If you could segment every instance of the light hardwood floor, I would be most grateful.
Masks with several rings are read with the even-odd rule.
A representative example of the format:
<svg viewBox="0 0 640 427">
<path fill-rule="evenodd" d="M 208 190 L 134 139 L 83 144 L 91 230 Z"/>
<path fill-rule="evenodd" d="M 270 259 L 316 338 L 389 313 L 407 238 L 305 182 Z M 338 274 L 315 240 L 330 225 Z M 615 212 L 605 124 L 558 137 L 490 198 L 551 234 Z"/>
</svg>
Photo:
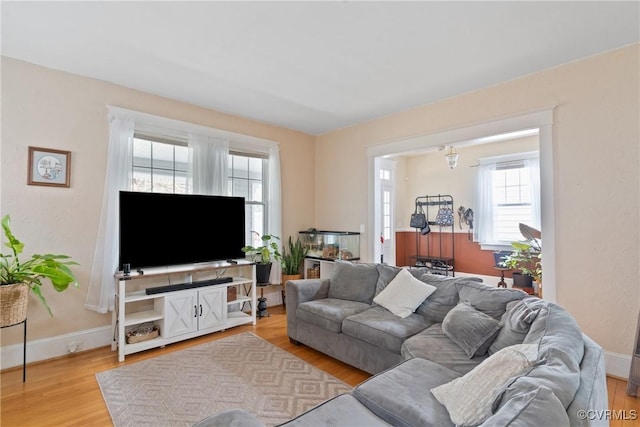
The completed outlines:
<svg viewBox="0 0 640 427">
<path fill-rule="evenodd" d="M 27 381 L 23 385 L 21 367 L 1 372 L 0 426 L 4 427 L 23 426 L 111 426 L 111 420 L 95 378 L 95 373 L 149 358 L 245 331 L 250 331 L 353 386 L 367 379 L 370 375 L 338 361 L 303 345 L 297 346 L 290 343 L 286 331 L 286 316 L 282 306 L 269 308 L 271 316 L 259 319 L 256 326 L 248 325 L 178 343 L 165 347 L 127 356 L 126 361 L 122 363 L 117 362 L 117 353 L 106 347 L 87 351 L 49 361 L 30 364 L 27 368 Z M 626 381 L 607 377 L 610 409 L 636 412 L 640 413 L 639 399 L 626 396 Z M 640 426 L 640 421 L 614 420 L 610 426 Z"/>
</svg>

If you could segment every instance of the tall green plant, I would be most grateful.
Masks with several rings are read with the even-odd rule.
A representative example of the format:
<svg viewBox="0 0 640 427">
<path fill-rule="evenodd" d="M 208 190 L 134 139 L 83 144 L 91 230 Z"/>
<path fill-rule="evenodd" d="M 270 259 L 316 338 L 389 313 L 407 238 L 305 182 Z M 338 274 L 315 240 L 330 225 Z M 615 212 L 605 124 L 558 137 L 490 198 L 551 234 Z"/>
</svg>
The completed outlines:
<svg viewBox="0 0 640 427">
<path fill-rule="evenodd" d="M 41 290 L 43 279 L 49 279 L 54 289 L 59 292 L 66 290 L 71 283 L 78 288 L 77 281 L 69 266 L 78 264 L 65 255 L 46 254 L 42 255 L 36 254 L 26 261 L 20 262 L 19 255 L 23 252 L 24 246 L 12 233 L 10 227 L 10 215 L 2 217 L 1 224 L 7 241 L 4 245 L 12 250 L 10 254 L 0 254 L 0 286 L 22 283 L 28 286 L 43 304 L 52 317 L 52 312 Z"/>
<path fill-rule="evenodd" d="M 289 236 L 288 243 L 288 253 L 284 248 L 283 251 L 281 264 L 282 266 L 282 273 L 286 275 L 295 275 L 300 273 L 304 259 L 309 249 L 303 246 L 298 238 L 294 244 L 291 236 Z"/>
</svg>

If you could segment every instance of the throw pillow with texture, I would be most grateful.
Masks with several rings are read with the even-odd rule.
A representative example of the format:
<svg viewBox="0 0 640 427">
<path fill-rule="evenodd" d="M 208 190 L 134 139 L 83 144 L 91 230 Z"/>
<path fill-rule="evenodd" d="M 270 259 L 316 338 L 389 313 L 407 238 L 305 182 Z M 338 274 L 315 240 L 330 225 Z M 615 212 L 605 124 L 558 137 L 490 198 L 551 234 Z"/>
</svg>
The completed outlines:
<svg viewBox="0 0 640 427">
<path fill-rule="evenodd" d="M 375 297 L 373 301 L 391 312 L 398 317 L 405 318 L 415 311 L 418 306 L 430 295 L 437 289 L 433 286 L 429 285 L 417 279 L 406 269 L 402 269 L 389 284 Z"/>
<path fill-rule="evenodd" d="M 541 300 L 537 298 L 532 297 L 510 302 L 506 305 L 507 309 L 501 319 L 503 325 L 494 341 L 489 348 L 489 354 L 493 354 L 503 348 L 513 345 L 523 343 L 525 338 L 529 331 L 532 323 L 536 318 L 541 308 Z"/>
<path fill-rule="evenodd" d="M 474 426 L 482 423 L 492 415 L 492 406 L 494 400 L 504 386 L 511 378 L 522 375 L 535 363 L 538 351 L 538 346 L 534 344 L 519 344 L 502 349 L 483 361 L 471 371 L 463 376 L 431 389 L 431 392 L 438 401 L 446 407 L 453 423 L 459 426 Z"/>
<path fill-rule="evenodd" d="M 461 348 L 469 358 L 476 356 L 484 355 L 497 335 L 502 325 L 499 321 L 475 309 L 468 302 L 462 302 L 457 305 L 446 315 L 442 323 L 442 330 L 449 338 Z"/>
</svg>

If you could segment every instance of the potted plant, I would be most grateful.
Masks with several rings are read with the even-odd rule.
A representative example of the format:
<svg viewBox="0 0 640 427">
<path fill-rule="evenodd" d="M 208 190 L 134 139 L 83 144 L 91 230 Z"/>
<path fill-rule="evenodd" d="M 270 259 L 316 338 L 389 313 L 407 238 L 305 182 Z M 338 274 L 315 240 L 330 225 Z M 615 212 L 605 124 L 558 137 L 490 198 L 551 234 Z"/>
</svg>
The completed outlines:
<svg viewBox="0 0 640 427">
<path fill-rule="evenodd" d="M 254 231 L 251 231 L 259 237 L 263 244 L 260 247 L 248 246 L 243 247 L 242 250 L 252 261 L 256 263 L 256 279 L 257 283 L 268 283 L 272 264 L 272 261 L 281 261 L 281 255 L 279 251 L 279 245 L 274 241 L 280 238 L 274 235 L 267 234 L 260 236 L 260 234 Z"/>
<path fill-rule="evenodd" d="M 51 316 L 52 312 L 41 290 L 44 278 L 48 280 L 56 291 L 61 292 L 67 289 L 70 284 L 78 287 L 77 281 L 69 266 L 78 264 L 65 255 L 43 254 L 45 255 L 34 254 L 26 261 L 18 259 L 24 248 L 24 244 L 13 235 L 10 228 L 10 215 L 2 217 L 1 224 L 7 241 L 4 245 L 12 250 L 9 254 L 0 253 L 0 279 L 1 325 L 6 326 L 20 323 L 26 318 L 27 312 L 28 291 L 31 290 L 40 300 Z"/>
<path fill-rule="evenodd" d="M 540 290 L 542 275 L 542 266 L 541 261 L 542 251 L 539 231 L 532 229 L 529 227 L 521 224 L 521 231 L 526 240 L 522 241 L 516 241 L 511 243 L 513 250 L 511 254 L 505 257 L 504 264 L 508 268 L 520 271 L 513 273 L 514 286 L 519 287 L 532 287 L 535 280 L 538 284 L 539 288 L 538 294 Z"/>
<path fill-rule="evenodd" d="M 281 259 L 282 271 L 282 282 L 283 286 L 288 280 L 302 279 L 301 271 L 304 259 L 307 255 L 308 249 L 302 245 L 299 239 L 296 239 L 295 244 L 292 240 L 291 235 L 288 240 L 288 252 L 284 247 Z"/>
</svg>

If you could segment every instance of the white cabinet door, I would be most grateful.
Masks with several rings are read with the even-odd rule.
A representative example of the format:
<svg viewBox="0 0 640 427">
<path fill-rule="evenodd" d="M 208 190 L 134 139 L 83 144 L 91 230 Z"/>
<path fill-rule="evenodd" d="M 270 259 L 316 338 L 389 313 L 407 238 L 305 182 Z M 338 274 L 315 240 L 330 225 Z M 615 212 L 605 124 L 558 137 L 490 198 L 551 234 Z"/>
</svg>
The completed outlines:
<svg viewBox="0 0 640 427">
<path fill-rule="evenodd" d="M 199 291 L 198 306 L 199 313 L 198 322 L 199 322 L 198 329 L 204 329 L 216 326 L 218 324 L 226 320 L 226 287 L 221 288 L 204 290 Z"/>
<path fill-rule="evenodd" d="M 198 326 L 198 319 L 199 309 L 197 300 L 198 292 L 193 290 L 192 292 L 183 292 L 173 295 L 167 295 L 165 298 L 165 330 L 163 335 L 168 338 L 171 337 L 196 331 Z"/>
</svg>

